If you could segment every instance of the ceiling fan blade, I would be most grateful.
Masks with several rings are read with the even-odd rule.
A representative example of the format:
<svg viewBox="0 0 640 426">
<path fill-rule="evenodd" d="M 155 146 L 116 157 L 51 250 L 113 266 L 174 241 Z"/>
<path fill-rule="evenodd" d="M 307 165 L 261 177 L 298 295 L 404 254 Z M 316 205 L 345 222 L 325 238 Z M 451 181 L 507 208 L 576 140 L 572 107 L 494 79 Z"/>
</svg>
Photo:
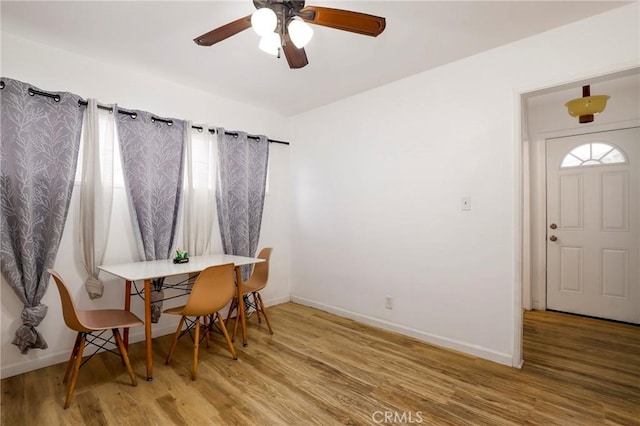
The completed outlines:
<svg viewBox="0 0 640 426">
<path fill-rule="evenodd" d="M 202 46 L 210 46 L 251 27 L 251 15 L 249 15 L 217 28 L 194 39 L 195 43 Z"/>
<path fill-rule="evenodd" d="M 300 10 L 300 17 L 307 22 L 318 25 L 375 37 L 384 31 L 386 24 L 385 18 L 346 10 L 312 6 L 307 6 Z"/>
<path fill-rule="evenodd" d="M 289 35 L 285 33 L 284 37 L 283 50 L 288 63 L 291 69 L 296 69 L 304 67 L 308 64 L 308 60 L 304 48 L 299 49 L 295 46 L 291 40 Z"/>
</svg>

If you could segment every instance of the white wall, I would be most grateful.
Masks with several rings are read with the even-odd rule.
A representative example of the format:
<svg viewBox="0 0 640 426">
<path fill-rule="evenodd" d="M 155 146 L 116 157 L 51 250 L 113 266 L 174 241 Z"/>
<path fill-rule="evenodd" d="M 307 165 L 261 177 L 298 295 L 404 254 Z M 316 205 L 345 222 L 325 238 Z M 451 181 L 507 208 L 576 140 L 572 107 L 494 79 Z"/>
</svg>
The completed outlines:
<svg viewBox="0 0 640 426">
<path fill-rule="evenodd" d="M 638 3 L 437 68 L 294 117 L 292 157 L 294 217 L 292 268 L 293 300 L 509 365 L 520 365 L 518 320 L 520 285 L 519 253 L 520 229 L 520 93 L 598 73 L 639 64 Z M 471 211 L 461 212 L 462 196 L 471 196 Z M 385 296 L 393 297 L 393 310 L 384 309 Z"/>
<path fill-rule="evenodd" d="M 146 110 L 165 117 L 173 117 L 266 135 L 277 140 L 290 140 L 289 126 L 286 118 L 262 109 L 211 95 L 175 82 L 160 80 L 123 64 L 108 64 L 22 39 L 2 32 L 2 76 L 27 82 L 44 90 L 72 92 L 84 97 L 93 97 L 104 103 L 118 103 L 121 107 Z M 281 303 L 290 299 L 290 214 L 291 205 L 289 147 L 277 144 L 270 144 L 270 191 L 266 198 L 261 237 L 259 247 L 274 246 L 270 283 L 263 295 L 267 304 Z M 42 302 L 49 307 L 47 317 L 38 328 L 49 344 L 48 350 L 32 350 L 26 355 L 21 355 L 17 347 L 10 343 L 17 328 L 22 305 L 3 279 L 1 287 L 1 376 L 5 377 L 66 360 L 73 343 L 73 333 L 65 328 L 62 318 L 59 299 L 54 285 L 50 286 Z M 78 239 L 78 194 L 75 190 L 55 267 L 65 280 L 81 309 L 121 307 L 124 299 L 124 285 L 120 280 L 101 274 L 105 284 L 105 294 L 101 299 L 90 301 L 83 287 L 85 276 L 80 258 Z M 111 234 L 105 264 L 138 260 L 132 235 L 124 189 L 115 189 Z M 175 318 L 164 316 L 154 328 L 154 337 L 175 331 Z M 144 311 L 141 300 L 134 300 L 132 310 L 141 317 Z M 132 331 L 132 341 L 143 340 L 143 329 Z M 167 306 L 178 304 L 181 300 L 167 301 Z"/>
</svg>

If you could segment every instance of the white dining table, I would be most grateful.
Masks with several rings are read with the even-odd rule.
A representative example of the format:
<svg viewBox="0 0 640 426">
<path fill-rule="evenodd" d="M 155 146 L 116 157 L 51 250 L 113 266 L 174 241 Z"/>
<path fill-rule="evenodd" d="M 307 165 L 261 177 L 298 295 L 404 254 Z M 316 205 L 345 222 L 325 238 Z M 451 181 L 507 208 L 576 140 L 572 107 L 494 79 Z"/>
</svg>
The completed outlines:
<svg viewBox="0 0 640 426">
<path fill-rule="evenodd" d="M 243 298 L 241 266 L 264 262 L 264 259 L 224 254 L 211 255 L 190 257 L 188 263 L 173 263 L 172 259 L 133 262 L 120 264 L 97 266 L 100 270 L 123 279 L 125 283 L 125 296 L 124 309 L 129 311 L 131 307 L 131 294 L 132 283 L 139 281 L 144 281 L 144 291 L 143 295 L 145 312 L 144 316 L 145 332 L 147 381 L 153 381 L 152 366 L 152 332 L 151 309 L 151 283 L 153 279 L 200 272 L 208 267 L 232 263 L 235 265 L 237 294 L 239 310 L 237 315 L 240 315 L 243 345 L 247 345 L 246 325 Z M 125 328 L 123 339 L 128 346 L 129 330 Z"/>
</svg>

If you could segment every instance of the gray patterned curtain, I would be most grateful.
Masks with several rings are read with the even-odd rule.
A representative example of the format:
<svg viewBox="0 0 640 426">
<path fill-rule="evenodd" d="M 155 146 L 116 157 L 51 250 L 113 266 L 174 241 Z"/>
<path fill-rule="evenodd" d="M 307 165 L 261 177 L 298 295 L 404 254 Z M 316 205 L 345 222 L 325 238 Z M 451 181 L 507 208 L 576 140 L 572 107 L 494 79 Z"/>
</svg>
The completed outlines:
<svg viewBox="0 0 640 426">
<path fill-rule="evenodd" d="M 269 144 L 266 136 L 259 136 L 258 139 L 248 138 L 246 133 L 242 132 L 225 133 L 224 129 L 218 127 L 218 179 L 216 191 L 216 199 L 218 210 L 218 216 L 223 247 L 226 254 L 255 257 L 259 239 L 264 205 L 269 148 Z M 248 279 L 251 273 L 252 265 L 242 267 L 243 280 Z"/>
<path fill-rule="evenodd" d="M 83 111 L 78 105 L 79 97 L 70 93 L 56 92 L 53 98 L 29 93 L 39 89 L 19 81 L 3 78 L 4 87 L 0 91 L 0 164 L 1 174 L 0 189 L 1 211 L 0 250 L 2 275 L 24 305 L 21 317 L 23 323 L 18 329 L 12 342 L 25 354 L 32 348 L 47 349 L 47 344 L 36 328 L 46 316 L 47 306 L 40 302 L 48 287 L 49 275 L 46 270 L 53 267 L 69 207 L 76 169 L 82 124 Z"/>
<path fill-rule="evenodd" d="M 132 111 L 130 115 L 117 113 L 117 127 L 120 142 L 125 185 L 128 195 L 136 240 L 140 257 L 144 260 L 168 259 L 172 254 L 179 215 L 178 214 L 182 193 L 184 142 L 184 121 L 174 119 L 170 120 L 171 125 L 155 118 L 152 114 L 142 111 Z M 163 279 L 153 281 L 154 290 L 152 294 L 152 321 L 157 322 L 160 317 Z"/>
</svg>

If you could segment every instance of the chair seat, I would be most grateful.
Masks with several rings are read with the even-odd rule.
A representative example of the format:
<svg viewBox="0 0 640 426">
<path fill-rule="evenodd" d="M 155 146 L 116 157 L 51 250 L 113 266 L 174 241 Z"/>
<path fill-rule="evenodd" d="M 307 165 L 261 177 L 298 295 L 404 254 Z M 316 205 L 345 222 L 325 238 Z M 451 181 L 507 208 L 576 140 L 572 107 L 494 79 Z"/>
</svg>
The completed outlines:
<svg viewBox="0 0 640 426">
<path fill-rule="evenodd" d="M 127 328 L 144 325 L 144 324 L 137 316 L 130 312 L 119 309 L 104 309 L 102 310 L 78 311 L 78 317 L 83 325 L 92 330 L 106 330 L 116 328 Z"/>
<path fill-rule="evenodd" d="M 262 282 L 256 282 L 250 279 L 243 283 L 243 293 L 244 295 L 256 292 L 263 290 L 266 286 L 266 283 Z"/>
<path fill-rule="evenodd" d="M 178 307 L 169 308 L 163 311 L 164 313 L 169 314 L 185 316 L 206 316 L 212 314 L 208 310 L 204 310 L 197 308 L 191 307 L 187 309 L 187 305 L 177 306 Z M 218 311 L 225 306 L 216 306 L 214 313 Z"/>
<path fill-rule="evenodd" d="M 183 312 L 186 305 L 181 305 L 183 306 L 179 306 L 167 309 L 162 312 L 169 314 L 182 315 Z"/>
</svg>

